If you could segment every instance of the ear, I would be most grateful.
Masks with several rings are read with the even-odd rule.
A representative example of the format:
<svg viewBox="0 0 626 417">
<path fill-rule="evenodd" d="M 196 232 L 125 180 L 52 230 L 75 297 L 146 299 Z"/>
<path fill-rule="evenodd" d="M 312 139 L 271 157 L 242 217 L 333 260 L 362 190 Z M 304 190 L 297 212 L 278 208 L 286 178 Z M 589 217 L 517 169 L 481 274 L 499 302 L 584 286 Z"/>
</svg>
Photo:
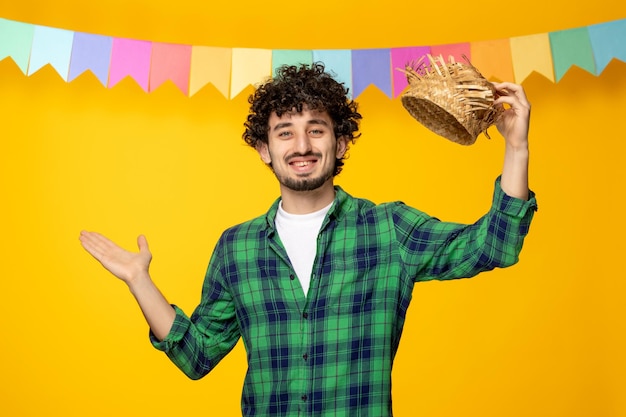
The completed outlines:
<svg viewBox="0 0 626 417">
<path fill-rule="evenodd" d="M 257 152 L 259 153 L 260 157 L 265 164 L 271 164 L 271 158 L 268 147 L 268 144 L 263 142 L 259 142 L 256 147 Z"/>
<path fill-rule="evenodd" d="M 345 154 L 348 148 L 348 144 L 349 140 L 346 136 L 342 136 L 337 139 L 336 159 L 341 159 Z"/>
</svg>

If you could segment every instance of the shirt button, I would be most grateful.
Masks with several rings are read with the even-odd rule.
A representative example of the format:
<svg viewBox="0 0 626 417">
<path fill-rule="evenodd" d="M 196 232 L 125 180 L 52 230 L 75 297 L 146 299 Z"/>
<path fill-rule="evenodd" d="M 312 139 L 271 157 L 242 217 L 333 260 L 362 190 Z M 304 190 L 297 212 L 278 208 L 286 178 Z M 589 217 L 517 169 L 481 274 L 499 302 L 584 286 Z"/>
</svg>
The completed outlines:
<svg viewBox="0 0 626 417">
<path fill-rule="evenodd" d="M 290 279 L 293 280 L 295 279 L 295 276 L 292 274 L 290 274 Z"/>
<path fill-rule="evenodd" d="M 306 361 L 308 358 L 308 354 L 306 353 L 304 354 L 303 355 L 303 359 Z"/>
<path fill-rule="evenodd" d="M 306 312 L 303 313 L 303 318 L 306 319 L 308 318 L 308 313 Z"/>
<path fill-rule="evenodd" d="M 307 401 L 307 395 L 304 395 L 301 397 L 302 401 Z"/>
</svg>

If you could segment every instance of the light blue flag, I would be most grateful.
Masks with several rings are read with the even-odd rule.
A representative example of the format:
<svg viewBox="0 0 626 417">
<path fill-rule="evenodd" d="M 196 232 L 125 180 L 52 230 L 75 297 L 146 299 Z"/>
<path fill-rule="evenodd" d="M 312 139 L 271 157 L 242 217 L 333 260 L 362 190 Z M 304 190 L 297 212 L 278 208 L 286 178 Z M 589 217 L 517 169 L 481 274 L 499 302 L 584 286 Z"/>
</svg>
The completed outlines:
<svg viewBox="0 0 626 417">
<path fill-rule="evenodd" d="M 44 65 L 49 64 L 54 68 L 65 81 L 67 81 L 69 70 L 74 32 L 66 30 L 40 26 L 35 26 L 30 61 L 28 71 L 29 76 L 41 69 Z"/>
<path fill-rule="evenodd" d="M 313 62 L 320 62 L 324 64 L 327 72 L 334 76 L 337 81 L 344 84 L 344 87 L 349 88 L 349 96 L 352 97 L 352 67 L 351 60 L 352 50 L 313 50 Z"/>
<path fill-rule="evenodd" d="M 30 24 L 7 20 L 0 18 L 0 61 L 10 56 L 25 75 L 27 71 L 33 38 L 34 30 L 34 25 Z"/>
<path fill-rule="evenodd" d="M 626 63 L 626 19 L 589 26 L 589 34 L 594 56 L 596 68 L 596 75 L 599 75 L 614 57 Z"/>
<path fill-rule="evenodd" d="M 391 69 L 391 53 L 390 49 L 358 49 L 352 51 L 352 71 L 354 92 L 354 96 L 357 97 L 370 85 L 374 85 L 384 92 L 388 97 L 392 98 Z"/>
<path fill-rule="evenodd" d="M 283 65 L 294 65 L 298 66 L 302 64 L 310 65 L 313 61 L 313 54 L 311 50 L 272 50 L 272 73 L 275 77 L 277 68 Z"/>
</svg>

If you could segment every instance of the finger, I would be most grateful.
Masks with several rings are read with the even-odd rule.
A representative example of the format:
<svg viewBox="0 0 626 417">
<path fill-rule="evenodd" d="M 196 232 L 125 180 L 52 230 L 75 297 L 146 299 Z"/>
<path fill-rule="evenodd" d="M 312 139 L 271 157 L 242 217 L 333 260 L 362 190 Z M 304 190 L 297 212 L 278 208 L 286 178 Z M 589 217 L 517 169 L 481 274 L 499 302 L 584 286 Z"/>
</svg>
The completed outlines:
<svg viewBox="0 0 626 417">
<path fill-rule="evenodd" d="M 92 233 L 82 231 L 79 238 L 81 244 L 86 251 L 96 259 L 100 259 L 102 255 L 102 251 L 100 248 L 100 246 L 94 238 Z"/>
<path fill-rule="evenodd" d="M 519 112 L 519 111 L 530 112 L 530 106 L 528 102 L 524 102 L 515 96 L 500 96 L 494 101 L 494 105 L 501 106 L 504 104 L 508 104 L 514 111 Z"/>
<path fill-rule="evenodd" d="M 93 257 L 100 261 L 106 257 L 111 255 L 114 253 L 124 250 L 104 236 L 96 232 L 89 232 L 83 231 L 81 234 L 80 239 L 83 246 Z"/>
<path fill-rule="evenodd" d="M 522 104 L 526 106 L 530 106 L 528 101 L 524 90 L 522 86 L 520 85 L 509 82 L 504 82 L 500 83 L 492 83 L 500 96 L 512 96 L 517 97 Z"/>
<path fill-rule="evenodd" d="M 99 246 L 97 234 L 93 232 L 81 231 L 79 238 L 80 242 L 85 246 L 92 248 L 98 247 Z"/>
<path fill-rule="evenodd" d="M 523 91 L 523 88 L 519 85 L 514 83 L 508 82 L 493 82 L 494 87 L 498 90 L 504 90 L 508 91 L 513 92 Z"/>
<path fill-rule="evenodd" d="M 137 239 L 137 244 L 140 251 L 141 252 L 148 252 L 149 254 L 149 246 L 146 237 L 143 235 L 139 235 Z"/>
<path fill-rule="evenodd" d="M 512 107 L 513 107 L 515 103 L 519 103 L 518 99 L 512 96 L 501 96 L 494 100 L 494 105 L 508 104 Z"/>
<path fill-rule="evenodd" d="M 96 249 L 102 250 L 107 250 L 118 246 L 114 244 L 114 243 L 107 238 L 100 234 L 96 232 L 87 232 L 83 231 L 81 234 L 81 241 Z"/>
<path fill-rule="evenodd" d="M 80 237 L 80 241 L 85 250 L 86 250 L 93 256 L 97 259 L 101 259 L 101 258 L 107 249 L 106 241 L 104 240 L 102 236 L 94 232 L 88 232 L 82 231 Z"/>
</svg>

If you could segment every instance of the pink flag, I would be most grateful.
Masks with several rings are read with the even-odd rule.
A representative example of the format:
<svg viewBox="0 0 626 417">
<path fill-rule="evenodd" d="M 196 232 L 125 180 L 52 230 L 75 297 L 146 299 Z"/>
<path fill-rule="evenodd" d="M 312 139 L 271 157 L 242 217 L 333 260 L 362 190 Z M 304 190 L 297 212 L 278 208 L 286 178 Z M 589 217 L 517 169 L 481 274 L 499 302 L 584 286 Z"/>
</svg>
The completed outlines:
<svg viewBox="0 0 626 417">
<path fill-rule="evenodd" d="M 395 98 L 396 97 L 401 94 L 408 84 L 406 74 L 401 70 L 404 70 L 406 66 L 416 62 L 423 56 L 430 53 L 430 47 L 414 47 L 392 48 L 391 50 L 393 90 Z"/>
<path fill-rule="evenodd" d="M 454 57 L 455 62 L 463 63 L 463 64 L 467 63 L 466 59 L 471 61 L 470 43 L 459 43 L 457 44 L 450 44 L 431 46 L 431 54 L 435 57 L 439 56 L 443 56 L 445 62 L 449 62 L 449 58 L 450 56 Z"/>
<path fill-rule="evenodd" d="M 118 38 L 114 38 L 112 48 L 110 69 L 108 87 L 111 88 L 128 75 L 132 78 L 147 92 L 149 88 L 150 65 L 152 45 L 152 42 Z"/>
<path fill-rule="evenodd" d="M 153 43 L 152 48 L 149 91 L 153 91 L 163 83 L 168 80 L 172 81 L 186 96 L 189 92 L 190 67 L 192 46 L 188 45 L 184 45 L 161 43 Z"/>
</svg>

